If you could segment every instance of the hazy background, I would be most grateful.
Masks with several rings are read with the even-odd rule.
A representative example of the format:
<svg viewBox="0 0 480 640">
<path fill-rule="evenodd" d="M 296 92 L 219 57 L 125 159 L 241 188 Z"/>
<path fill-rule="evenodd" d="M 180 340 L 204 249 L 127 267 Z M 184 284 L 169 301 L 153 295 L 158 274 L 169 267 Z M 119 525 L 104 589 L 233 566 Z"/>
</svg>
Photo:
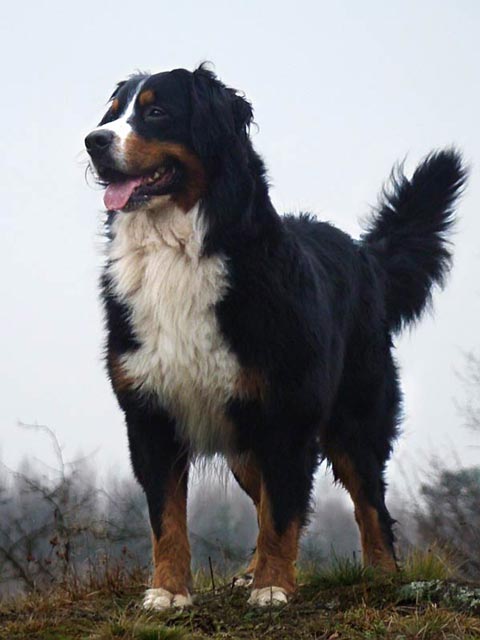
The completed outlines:
<svg viewBox="0 0 480 640">
<path fill-rule="evenodd" d="M 480 184 L 476 161 L 480 156 L 479 115 L 480 3 L 473 1 L 358 1 L 281 3 L 277 2 L 105 2 L 30 2 L 4 7 L 0 27 L 1 92 L 0 111 L 1 178 L 0 257 L 1 289 L 0 327 L 1 345 L 0 459 L 13 468 L 24 455 L 51 461 L 50 445 L 44 436 L 20 429 L 17 421 L 46 424 L 56 431 L 68 457 L 95 451 L 95 468 L 125 474 L 128 468 L 127 443 L 122 417 L 108 385 L 101 360 L 102 322 L 97 287 L 101 261 L 100 225 L 102 193 L 84 182 L 83 136 L 96 124 L 115 83 L 136 69 L 156 71 L 181 66 L 191 69 L 205 58 L 214 62 L 218 74 L 227 84 L 243 90 L 254 105 L 259 131 L 253 131 L 255 145 L 266 159 L 273 185 L 272 196 L 279 210 L 309 209 L 356 236 L 360 231 L 359 220 L 368 210 L 395 160 L 406 157 L 409 170 L 430 149 L 454 143 L 460 147 L 473 168 L 455 239 L 455 267 L 446 292 L 435 296 L 435 315 L 397 341 L 405 398 L 405 428 L 389 470 L 396 485 L 416 477 L 424 454 L 434 449 L 443 460 L 470 465 L 479 461 L 478 437 L 465 430 L 454 399 L 461 401 L 463 392 L 457 373 L 464 369 L 463 353 L 478 347 L 480 251 Z"/>
</svg>

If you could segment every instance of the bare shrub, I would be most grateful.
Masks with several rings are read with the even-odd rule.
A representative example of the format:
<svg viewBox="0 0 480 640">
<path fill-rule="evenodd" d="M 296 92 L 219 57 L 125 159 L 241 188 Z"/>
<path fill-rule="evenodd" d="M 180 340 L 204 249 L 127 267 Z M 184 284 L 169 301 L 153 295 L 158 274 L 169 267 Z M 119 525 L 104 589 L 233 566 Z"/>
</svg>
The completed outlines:
<svg viewBox="0 0 480 640">
<path fill-rule="evenodd" d="M 431 481 L 421 486 L 421 498 L 415 510 L 418 536 L 423 545 L 439 544 L 449 550 L 457 560 L 461 571 L 466 577 L 479 580 L 480 572 L 480 466 L 453 471 L 437 468 Z"/>
<path fill-rule="evenodd" d="M 86 459 L 69 462 L 64 461 L 61 448 L 53 432 L 47 428 L 34 426 L 43 431 L 51 438 L 57 461 L 56 468 L 43 472 L 25 460 L 16 471 L 3 470 L 0 480 L 0 593 L 14 593 L 21 591 L 47 588 L 53 584 L 60 584 L 69 589 L 86 580 L 94 585 L 100 578 L 111 581 L 113 575 L 140 565 L 145 558 L 145 550 L 148 546 L 148 530 L 143 497 L 133 482 L 113 485 L 110 492 L 99 490 L 94 472 Z"/>
</svg>

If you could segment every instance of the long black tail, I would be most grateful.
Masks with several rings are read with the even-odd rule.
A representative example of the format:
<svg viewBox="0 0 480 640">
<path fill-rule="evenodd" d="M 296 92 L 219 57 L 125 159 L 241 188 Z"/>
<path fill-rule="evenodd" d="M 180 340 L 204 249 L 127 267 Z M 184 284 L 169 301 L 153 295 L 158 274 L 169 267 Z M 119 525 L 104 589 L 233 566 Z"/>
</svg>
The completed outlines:
<svg viewBox="0 0 480 640">
<path fill-rule="evenodd" d="M 433 284 L 442 286 L 451 264 L 451 252 L 447 234 L 454 221 L 454 206 L 468 175 L 460 154 L 453 148 L 432 153 L 419 165 L 410 181 L 406 178 L 400 165 L 393 170 L 390 185 L 384 189 L 379 206 L 370 221 L 362 240 L 377 257 L 386 274 L 386 300 L 389 328 L 393 331 L 399 331 L 405 325 L 418 319 L 430 301 Z"/>
</svg>

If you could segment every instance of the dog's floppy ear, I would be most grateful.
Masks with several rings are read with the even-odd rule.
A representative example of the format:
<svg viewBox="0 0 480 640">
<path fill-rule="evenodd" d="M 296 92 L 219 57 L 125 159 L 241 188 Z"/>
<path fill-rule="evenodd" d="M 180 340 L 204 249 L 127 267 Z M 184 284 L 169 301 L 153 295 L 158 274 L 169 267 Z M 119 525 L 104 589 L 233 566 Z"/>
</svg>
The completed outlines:
<svg viewBox="0 0 480 640">
<path fill-rule="evenodd" d="M 123 80 L 123 81 L 118 82 L 114 90 L 108 100 L 108 102 L 111 102 L 118 94 L 120 90 L 127 82 L 127 80 Z"/>
<path fill-rule="evenodd" d="M 212 159 L 221 155 L 227 145 L 235 143 L 235 138 L 245 139 L 248 133 L 248 129 L 253 117 L 252 107 L 246 99 L 237 94 L 235 90 L 228 88 L 216 78 L 215 74 L 202 65 L 193 72 L 192 83 L 192 114 L 191 127 L 192 139 L 195 150 L 200 156 L 206 159 Z"/>
</svg>

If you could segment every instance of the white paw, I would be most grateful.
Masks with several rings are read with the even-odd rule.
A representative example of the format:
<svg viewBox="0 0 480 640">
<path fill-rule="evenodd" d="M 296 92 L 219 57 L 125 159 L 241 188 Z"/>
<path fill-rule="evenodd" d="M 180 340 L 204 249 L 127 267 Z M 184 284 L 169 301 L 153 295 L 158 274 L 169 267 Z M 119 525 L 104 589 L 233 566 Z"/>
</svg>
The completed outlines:
<svg viewBox="0 0 480 640">
<path fill-rule="evenodd" d="M 246 573 L 238 576 L 235 576 L 233 580 L 233 586 L 236 587 L 248 588 L 252 585 L 254 576 L 250 573 Z"/>
<path fill-rule="evenodd" d="M 190 595 L 174 594 L 162 588 L 152 588 L 146 590 L 143 602 L 143 607 L 146 609 L 162 611 L 172 608 L 177 608 L 182 609 L 192 604 L 192 599 Z"/>
<path fill-rule="evenodd" d="M 250 597 L 248 601 L 249 605 L 262 607 L 269 606 L 277 606 L 288 602 L 287 594 L 285 589 L 274 586 L 257 589 L 253 589 Z"/>
</svg>

